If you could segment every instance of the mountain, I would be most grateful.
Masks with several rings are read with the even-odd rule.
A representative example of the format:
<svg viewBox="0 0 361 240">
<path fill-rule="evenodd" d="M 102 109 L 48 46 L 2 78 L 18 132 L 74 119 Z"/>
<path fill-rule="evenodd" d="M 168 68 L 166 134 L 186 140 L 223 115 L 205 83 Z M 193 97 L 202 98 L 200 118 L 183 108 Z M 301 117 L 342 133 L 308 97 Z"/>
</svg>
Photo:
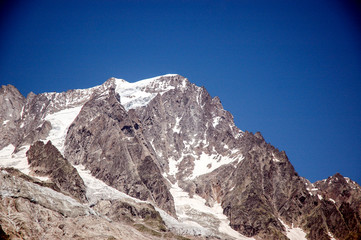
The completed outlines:
<svg viewBox="0 0 361 240">
<path fill-rule="evenodd" d="M 111 77 L 103 84 L 93 88 L 56 93 L 30 94 L 25 98 L 13 85 L 2 86 L 0 93 L 0 160 L 1 171 L 0 194 L 0 237 L 7 239 L 241 239 L 361 239 L 361 187 L 355 182 L 338 174 L 327 179 L 313 183 L 298 175 L 284 151 L 280 151 L 265 140 L 261 133 L 252 133 L 240 130 L 234 123 L 232 114 L 224 110 L 219 97 L 211 97 L 204 87 L 198 87 L 178 74 L 169 74 L 132 83 Z"/>
</svg>

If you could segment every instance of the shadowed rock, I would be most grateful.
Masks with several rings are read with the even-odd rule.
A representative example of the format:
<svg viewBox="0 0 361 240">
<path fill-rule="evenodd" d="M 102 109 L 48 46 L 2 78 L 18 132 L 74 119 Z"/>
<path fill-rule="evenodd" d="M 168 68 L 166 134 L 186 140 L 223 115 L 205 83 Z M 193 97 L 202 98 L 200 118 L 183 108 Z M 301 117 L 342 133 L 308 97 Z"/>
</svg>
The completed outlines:
<svg viewBox="0 0 361 240">
<path fill-rule="evenodd" d="M 86 202 L 86 190 L 85 185 L 82 179 L 79 175 L 77 171 L 61 154 L 55 146 L 49 141 L 45 144 L 41 141 L 36 141 L 30 148 L 26 153 L 31 170 L 32 173 L 39 176 L 49 177 L 50 180 L 58 186 L 61 191 L 70 195 L 82 202 Z"/>
</svg>

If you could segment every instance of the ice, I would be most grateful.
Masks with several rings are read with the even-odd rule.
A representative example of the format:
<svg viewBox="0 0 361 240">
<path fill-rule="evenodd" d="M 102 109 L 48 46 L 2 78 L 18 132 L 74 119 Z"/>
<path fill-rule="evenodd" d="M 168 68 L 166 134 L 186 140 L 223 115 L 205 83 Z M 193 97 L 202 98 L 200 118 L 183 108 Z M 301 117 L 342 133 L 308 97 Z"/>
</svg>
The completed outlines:
<svg viewBox="0 0 361 240">
<path fill-rule="evenodd" d="M 0 152 L 0 166 L 3 167 L 12 167 L 17 169 L 26 174 L 29 174 L 30 170 L 26 155 L 26 153 L 30 146 L 29 145 L 21 147 L 20 149 L 21 150 L 16 153 L 14 153 L 15 147 L 11 144 L 2 149 Z"/>
<path fill-rule="evenodd" d="M 64 144 L 67 132 L 70 125 L 74 120 L 79 113 L 82 107 L 83 106 L 79 106 L 73 108 L 65 109 L 49 115 L 45 117 L 45 121 L 46 120 L 50 121 L 52 127 L 46 140 L 46 141 L 50 140 L 54 146 L 56 146 L 59 151 L 63 154 L 64 148 Z"/>
<path fill-rule="evenodd" d="M 286 229 L 286 233 L 287 237 L 291 240 L 306 240 L 306 233 L 300 228 L 292 228 L 287 225 L 280 219 L 279 220 L 283 225 Z"/>
</svg>

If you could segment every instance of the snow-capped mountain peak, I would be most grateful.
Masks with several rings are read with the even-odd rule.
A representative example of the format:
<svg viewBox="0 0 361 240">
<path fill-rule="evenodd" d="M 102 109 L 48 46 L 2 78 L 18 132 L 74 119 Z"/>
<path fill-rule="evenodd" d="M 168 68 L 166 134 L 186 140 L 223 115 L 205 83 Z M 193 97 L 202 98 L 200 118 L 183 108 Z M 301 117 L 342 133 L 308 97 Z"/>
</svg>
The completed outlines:
<svg viewBox="0 0 361 240">
<path fill-rule="evenodd" d="M 185 86 L 187 80 L 183 77 L 177 74 L 168 74 L 159 76 L 131 83 L 121 79 L 114 78 L 115 87 L 115 91 L 119 94 L 121 103 L 125 108 L 126 110 L 133 109 L 143 106 L 147 105 L 157 94 L 162 94 L 179 86 L 179 81 L 182 81 L 181 86 Z"/>
<path fill-rule="evenodd" d="M 10 177 L 21 177 L 27 182 L 48 181 L 45 185 L 40 183 L 40 187 L 30 184 L 28 189 L 34 189 L 35 194 L 50 186 L 55 190 L 83 201 L 92 218 L 107 225 L 106 230 L 124 224 L 123 214 L 130 217 L 132 221 L 142 215 L 141 224 L 145 223 L 145 219 L 158 220 L 155 225 L 163 228 L 146 231 L 156 234 L 149 238 L 143 238 L 139 235 L 122 236 L 117 233 L 113 237 L 107 235 L 106 239 L 168 239 L 170 232 L 188 235 L 193 239 L 202 239 L 206 236 L 224 239 L 246 239 L 254 237 L 258 239 L 328 239 L 333 236 L 337 239 L 344 239 L 358 233 L 361 225 L 357 214 L 361 212 L 361 188 L 353 181 L 338 174 L 321 182 L 312 184 L 298 176 L 285 153 L 281 152 L 266 141 L 260 133 L 253 134 L 239 129 L 234 123 L 232 114 L 224 110 L 219 97 L 211 97 L 205 88 L 197 86 L 178 74 L 168 74 L 133 82 L 111 77 L 101 85 L 86 89 L 71 90 L 60 93 L 29 94 L 27 98 L 23 97 L 15 87 L 3 86 L 0 91 L 0 166 L 7 169 L 0 186 L 7 189 L 10 183 L 17 188 L 22 184 L 13 184 Z M 28 211 L 32 213 L 35 205 L 39 210 L 36 215 L 40 217 L 44 206 L 53 214 L 59 211 L 30 196 L 19 189 L 11 189 L 11 195 L 0 193 L 0 214 L 10 219 L 9 224 L 0 224 L 0 239 L 3 228 L 6 233 L 17 234 L 20 228 L 13 228 L 11 211 L 18 212 L 8 204 L 10 199 L 20 206 L 29 206 Z M 54 226 L 58 233 L 49 233 L 50 239 L 60 235 L 77 239 L 76 235 L 66 235 L 69 230 L 66 226 Z M 81 229 L 81 236 L 88 239 L 93 236 L 88 229 Z M 138 222 L 128 227 L 135 231 L 146 228 Z M 36 222 L 43 229 L 50 222 L 44 218 Z M 83 224 L 70 217 L 70 221 L 75 221 L 74 230 Z M 126 201 L 128 195 L 143 201 Z M 15 167 L 25 174 L 17 173 L 7 167 Z M 39 238 L 30 231 L 24 235 Z M 37 177 L 39 180 L 31 180 L 30 176 Z M 43 198 L 49 198 L 48 190 Z M 18 200 L 19 195 L 28 198 Z M 59 222 L 64 222 L 63 218 L 59 216 Z M 38 140 L 49 142 L 44 145 Z"/>
</svg>

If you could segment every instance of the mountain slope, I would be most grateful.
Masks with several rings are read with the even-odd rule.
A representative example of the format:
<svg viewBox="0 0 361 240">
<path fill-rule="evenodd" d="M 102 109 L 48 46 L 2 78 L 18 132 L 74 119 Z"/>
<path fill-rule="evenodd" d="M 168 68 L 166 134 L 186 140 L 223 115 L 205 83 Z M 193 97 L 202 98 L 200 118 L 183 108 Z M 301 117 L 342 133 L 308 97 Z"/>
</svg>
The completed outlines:
<svg viewBox="0 0 361 240">
<path fill-rule="evenodd" d="M 26 174 L 41 179 L 45 176 L 52 176 L 53 184 L 58 179 L 66 183 L 56 191 L 76 197 L 79 205 L 91 210 L 91 219 L 111 219 L 115 222 L 126 222 L 135 232 L 144 231 L 138 238 L 150 235 L 155 239 L 164 237 L 177 238 L 176 234 L 197 235 L 210 238 L 235 239 L 358 239 L 360 235 L 360 188 L 357 183 L 337 175 L 330 179 L 312 184 L 298 175 L 286 155 L 265 141 L 260 133 L 253 134 L 239 129 L 234 124 L 232 115 L 224 109 L 218 97 L 212 98 L 205 88 L 196 86 L 180 75 L 168 74 L 133 83 L 129 83 L 122 79 L 110 78 L 103 85 L 83 90 L 72 90 L 62 93 L 29 94 L 26 99 L 12 86 L 3 86 L 0 92 L 0 119 L 2 123 L 0 135 L 4 140 L 0 144 L 0 166 L 17 168 Z M 73 172 L 64 159 L 70 162 L 78 172 L 72 179 L 82 178 L 83 184 L 71 184 L 75 181 L 66 178 L 55 178 L 58 166 L 64 166 L 68 172 Z M 0 223 L 5 234 L 16 232 L 12 225 Z M 0 192 L 3 200 L 9 201 L 17 197 L 16 192 L 9 195 Z M 81 229 L 82 237 L 96 234 L 90 229 Z M 80 215 L 72 223 L 78 226 L 84 221 Z M 103 223 L 110 228 L 120 232 L 118 227 L 109 223 Z M 38 142 L 51 140 L 53 147 Z M 27 200 L 36 192 L 28 190 Z M 40 187 L 47 188 L 50 183 L 45 181 Z M 20 201 L 20 205 L 30 205 L 25 201 Z M 41 152 L 44 145 L 49 152 Z M 30 233 L 34 237 L 42 231 Z M 3 211 L 10 207 L 4 203 Z M 16 177 L 9 169 L 7 174 Z"/>
</svg>

